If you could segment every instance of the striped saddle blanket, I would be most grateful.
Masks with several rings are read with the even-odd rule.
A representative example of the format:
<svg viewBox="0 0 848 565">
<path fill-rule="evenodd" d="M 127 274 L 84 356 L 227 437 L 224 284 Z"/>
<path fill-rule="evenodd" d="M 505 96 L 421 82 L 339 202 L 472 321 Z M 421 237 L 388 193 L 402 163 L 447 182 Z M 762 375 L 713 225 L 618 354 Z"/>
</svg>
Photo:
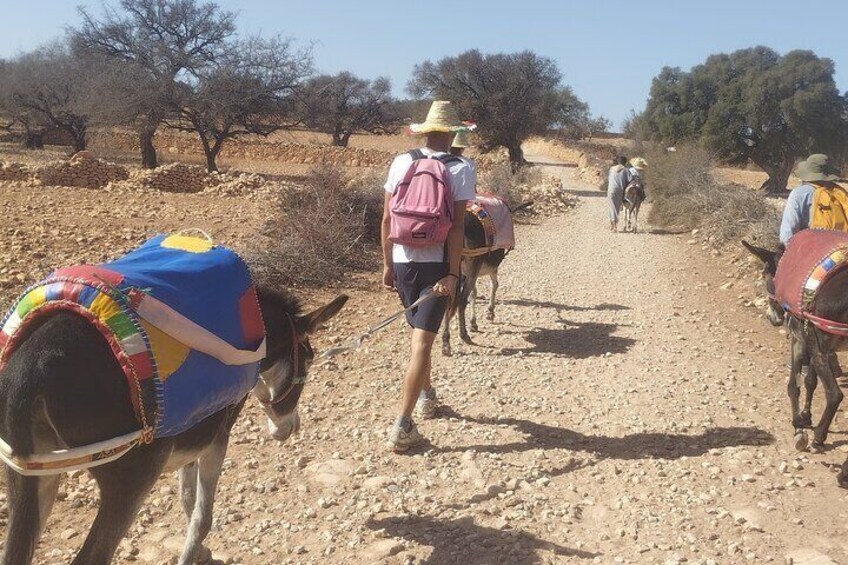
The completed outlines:
<svg viewBox="0 0 848 565">
<path fill-rule="evenodd" d="M 183 235 L 159 235 L 119 259 L 98 266 L 84 265 L 59 269 L 25 292 L 4 319 L 0 333 L 0 368 L 5 365 L 17 346 L 38 324 L 38 319 L 57 311 L 70 311 L 84 317 L 98 329 L 110 346 L 126 377 L 131 402 L 144 435 L 149 439 L 179 434 L 210 415 L 241 400 L 257 383 L 260 362 L 265 352 L 265 331 L 256 293 L 247 266 L 235 252 L 202 238 Z"/>
<path fill-rule="evenodd" d="M 791 238 L 778 265 L 774 281 L 775 285 L 775 298 L 785 310 L 798 316 L 811 311 L 819 289 L 828 279 L 848 265 L 848 234 L 842 231 L 812 229 L 799 232 Z"/>
</svg>

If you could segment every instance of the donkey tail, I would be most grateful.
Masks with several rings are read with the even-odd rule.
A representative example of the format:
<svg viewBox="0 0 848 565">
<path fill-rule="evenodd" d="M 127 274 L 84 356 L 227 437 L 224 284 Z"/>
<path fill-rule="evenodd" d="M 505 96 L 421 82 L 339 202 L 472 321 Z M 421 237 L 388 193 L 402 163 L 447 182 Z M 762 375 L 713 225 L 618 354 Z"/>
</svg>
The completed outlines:
<svg viewBox="0 0 848 565">
<path fill-rule="evenodd" d="M 17 456 L 31 455 L 35 450 L 34 432 L 36 427 L 49 426 L 45 405 L 42 394 L 43 374 L 36 362 L 26 367 L 13 363 L 11 367 L 7 366 L 0 379 L 0 435 Z M 27 565 L 31 563 L 41 530 L 41 525 L 44 521 L 40 515 L 42 510 L 49 511 L 50 505 L 44 506 L 40 494 L 42 487 L 53 481 L 58 486 L 58 477 L 46 477 L 24 476 L 7 466 L 6 477 L 8 487 L 9 519 L 5 549 L 1 564 L 6 565 Z"/>
</svg>

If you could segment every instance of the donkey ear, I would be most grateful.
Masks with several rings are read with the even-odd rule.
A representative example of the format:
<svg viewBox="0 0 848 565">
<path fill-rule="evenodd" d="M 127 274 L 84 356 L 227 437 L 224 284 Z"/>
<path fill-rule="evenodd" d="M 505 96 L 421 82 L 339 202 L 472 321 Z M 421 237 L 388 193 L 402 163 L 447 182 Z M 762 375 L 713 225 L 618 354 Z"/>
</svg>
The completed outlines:
<svg viewBox="0 0 848 565">
<path fill-rule="evenodd" d="M 770 251 L 753 245 L 742 239 L 741 243 L 748 251 L 758 258 L 768 267 L 773 270 L 776 269 L 776 252 Z"/>
<path fill-rule="evenodd" d="M 298 331 L 303 335 L 308 335 L 312 334 L 320 328 L 320 326 L 338 314 L 350 297 L 346 295 L 340 295 L 331 302 L 305 315 L 298 317 L 297 322 Z"/>
</svg>

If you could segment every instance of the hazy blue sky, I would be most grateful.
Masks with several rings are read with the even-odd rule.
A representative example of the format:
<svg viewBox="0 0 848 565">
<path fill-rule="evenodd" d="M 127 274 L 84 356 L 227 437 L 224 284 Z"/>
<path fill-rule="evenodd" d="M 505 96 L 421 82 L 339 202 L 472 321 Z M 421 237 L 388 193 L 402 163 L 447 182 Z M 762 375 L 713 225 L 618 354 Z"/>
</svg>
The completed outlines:
<svg viewBox="0 0 848 565">
<path fill-rule="evenodd" d="M 269 35 L 279 33 L 315 44 L 315 62 L 321 72 L 334 72 L 346 69 L 364 77 L 390 76 L 397 92 L 402 95 L 414 64 L 476 48 L 486 52 L 508 52 L 530 49 L 557 61 L 567 84 L 598 113 L 611 118 L 617 128 L 630 110 L 643 108 L 652 78 L 665 65 L 687 68 L 704 60 L 709 54 L 762 44 L 783 52 L 802 47 L 835 60 L 839 90 L 848 91 L 848 39 L 843 31 L 848 20 L 848 1 L 730 0 L 644 0 L 640 2 L 615 0 L 500 0 L 433 3 L 417 0 L 218 0 L 221 7 L 238 12 L 241 31 Z M 103 2 L 64 0 L 0 0 L 3 5 L 0 57 L 7 57 L 50 40 L 78 21 L 75 5 L 82 4 L 97 10 Z M 806 27 L 808 21 L 821 25 L 818 29 Z"/>
</svg>

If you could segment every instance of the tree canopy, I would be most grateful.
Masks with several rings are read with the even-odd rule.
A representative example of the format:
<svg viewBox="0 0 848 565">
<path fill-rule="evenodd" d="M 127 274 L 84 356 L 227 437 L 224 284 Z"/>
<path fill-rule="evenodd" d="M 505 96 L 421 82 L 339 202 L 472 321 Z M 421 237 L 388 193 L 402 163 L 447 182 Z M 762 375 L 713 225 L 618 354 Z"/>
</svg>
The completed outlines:
<svg viewBox="0 0 848 565">
<path fill-rule="evenodd" d="M 725 162 L 739 163 L 751 160 L 770 175 L 764 189 L 774 193 L 783 191 L 796 160 L 813 152 L 842 153 L 846 137 L 846 101 L 837 90 L 834 80 L 834 65 L 830 59 L 818 57 L 811 51 L 794 51 L 782 55 L 766 47 L 756 47 L 713 56 L 689 71 L 666 67 L 654 78 L 646 109 L 636 122 L 646 137 L 669 144 L 696 140 Z"/>
<path fill-rule="evenodd" d="M 391 94 L 391 82 L 386 77 L 380 77 L 372 81 L 359 78 L 348 72 L 342 72 L 335 75 L 322 75 L 311 78 L 299 89 L 298 99 L 303 123 L 310 128 L 332 135 L 333 145 L 346 147 L 352 134 L 356 132 L 382 133 L 394 131 L 400 123 L 400 118 L 396 112 L 395 101 Z"/>
<path fill-rule="evenodd" d="M 478 133 L 483 142 L 484 148 L 505 147 L 513 164 L 521 164 L 525 161 L 521 145 L 529 136 L 545 134 L 569 113 L 564 104 L 573 104 L 562 84 L 562 76 L 554 61 L 530 51 L 508 54 L 483 54 L 477 50 L 471 50 L 454 57 L 446 57 L 436 62 L 426 61 L 415 67 L 408 89 L 413 96 L 450 100 L 457 105 L 461 118 L 475 121 L 479 126 Z"/>
</svg>

